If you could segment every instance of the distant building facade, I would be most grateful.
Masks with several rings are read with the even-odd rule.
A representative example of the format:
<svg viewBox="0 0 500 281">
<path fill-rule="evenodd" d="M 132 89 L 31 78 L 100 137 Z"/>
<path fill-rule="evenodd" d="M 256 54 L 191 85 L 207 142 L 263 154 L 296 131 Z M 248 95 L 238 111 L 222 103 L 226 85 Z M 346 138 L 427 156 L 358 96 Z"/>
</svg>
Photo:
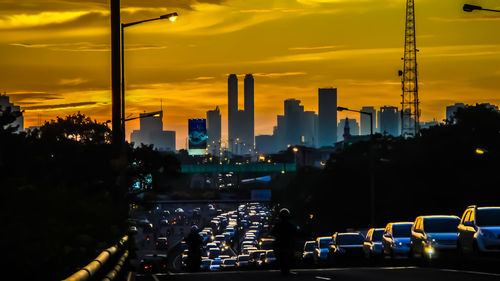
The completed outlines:
<svg viewBox="0 0 500 281">
<path fill-rule="evenodd" d="M 136 147 L 142 144 L 153 145 L 156 150 L 163 151 L 176 151 L 176 131 L 163 131 L 163 111 L 160 111 L 159 116 L 152 116 L 148 117 L 140 118 L 140 129 L 132 132 L 130 137 L 131 141 Z M 148 112 L 143 114 L 140 114 L 140 116 L 149 116 Z"/>
<path fill-rule="evenodd" d="M 208 153 L 210 154 L 219 156 L 221 152 L 221 116 L 220 111 L 218 106 L 213 110 L 209 110 L 206 114 L 207 130 L 208 138 L 207 145 Z"/>
<path fill-rule="evenodd" d="M 318 147 L 329 146 L 333 146 L 337 141 L 337 88 L 320 88 L 318 91 Z"/>
<path fill-rule="evenodd" d="M 371 131 L 370 122 L 370 116 L 366 114 L 360 114 L 360 135 L 370 135 Z M 366 107 L 362 107 L 361 111 L 364 112 L 372 113 L 372 123 L 373 133 L 375 133 L 377 128 L 377 121 L 376 123 L 377 116 L 375 107 L 371 106 L 364 106 Z"/>
<path fill-rule="evenodd" d="M 400 131 L 401 126 L 400 117 L 400 113 L 397 107 L 389 106 L 383 106 L 378 113 L 378 129 L 379 133 L 391 135 L 395 137 L 400 136 Z"/>
<path fill-rule="evenodd" d="M 14 122 L 8 125 L 9 126 L 13 127 L 17 127 L 17 128 L 16 132 L 20 132 L 24 130 L 24 117 L 20 108 L 20 106 L 15 106 L 12 102 L 11 104 L 9 96 L 3 94 L 1 95 L 0 96 L 0 109 L 1 111 L 5 111 L 6 109 L 10 108 L 11 112 L 15 112 L 20 113 L 20 117 L 19 115 Z"/>
<path fill-rule="evenodd" d="M 346 132 L 348 135 L 348 137 L 355 136 L 359 136 L 359 126 L 358 122 L 354 119 L 344 118 L 346 119 L 341 119 L 337 127 L 337 138 L 340 142 L 341 141 L 345 140 Z"/>
</svg>

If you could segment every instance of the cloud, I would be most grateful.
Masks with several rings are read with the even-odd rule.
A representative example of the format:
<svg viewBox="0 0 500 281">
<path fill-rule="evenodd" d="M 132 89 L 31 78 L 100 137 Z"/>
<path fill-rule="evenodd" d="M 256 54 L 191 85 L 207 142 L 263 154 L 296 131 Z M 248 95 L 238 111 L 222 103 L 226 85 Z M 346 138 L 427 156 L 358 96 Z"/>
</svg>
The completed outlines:
<svg viewBox="0 0 500 281">
<path fill-rule="evenodd" d="M 288 49 L 291 50 L 295 50 L 299 51 L 310 50 L 317 50 L 332 49 L 337 47 L 339 46 L 328 45 L 327 46 L 323 46 L 307 47 L 292 47 Z"/>
<path fill-rule="evenodd" d="M 9 45 L 18 47 L 31 48 L 46 48 L 53 51 L 83 52 L 110 52 L 110 44 L 104 43 L 79 42 L 71 43 L 49 44 L 51 43 L 24 43 L 10 43 Z M 165 45 L 145 44 L 127 44 L 125 50 L 130 51 L 156 50 L 169 48 Z"/>
<path fill-rule="evenodd" d="M 69 79 L 61 79 L 58 84 L 60 85 L 67 86 L 75 86 L 83 84 L 89 81 L 80 77 L 77 78 Z"/>
<path fill-rule="evenodd" d="M 96 102 L 79 102 L 75 103 L 55 104 L 46 105 L 42 105 L 32 106 L 23 107 L 24 110 L 35 111 L 59 110 L 63 109 L 72 108 L 84 108 L 88 107 L 95 106 L 99 103 Z"/>
<path fill-rule="evenodd" d="M 305 75 L 308 73 L 302 72 L 281 72 L 279 73 L 254 73 L 253 76 L 256 77 L 276 78 L 280 77 L 293 76 L 301 75 Z"/>
<path fill-rule="evenodd" d="M 201 76 L 199 77 L 198 77 L 190 79 L 188 80 L 212 80 L 216 78 L 212 76 Z"/>
<path fill-rule="evenodd" d="M 500 21 L 500 16 L 484 16 L 480 17 L 474 16 L 476 17 L 451 17 L 447 18 L 443 17 L 430 17 L 429 19 L 432 21 L 449 23 L 464 22 L 474 22 L 495 21 Z"/>
</svg>

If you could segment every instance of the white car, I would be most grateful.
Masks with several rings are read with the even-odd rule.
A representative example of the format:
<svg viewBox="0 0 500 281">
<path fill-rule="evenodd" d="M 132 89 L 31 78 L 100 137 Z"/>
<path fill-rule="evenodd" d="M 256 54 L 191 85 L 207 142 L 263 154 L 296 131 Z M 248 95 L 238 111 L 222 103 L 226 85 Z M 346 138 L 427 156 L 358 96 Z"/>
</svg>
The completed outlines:
<svg viewBox="0 0 500 281">
<path fill-rule="evenodd" d="M 210 265 L 209 268 L 210 271 L 219 271 L 221 267 L 222 261 L 220 258 L 216 258 L 212 260 Z"/>
<path fill-rule="evenodd" d="M 328 236 L 324 237 L 318 237 L 316 240 L 316 247 L 314 256 L 314 260 L 317 262 L 323 262 L 327 260 L 328 259 L 329 249 L 332 242 L 332 238 L 331 236 Z"/>
<path fill-rule="evenodd" d="M 409 257 L 410 252 L 411 240 L 411 230 L 414 222 L 394 222 L 392 223 L 388 223 L 384 231 L 383 238 L 382 237 L 383 253 L 384 255 L 389 256 L 393 258 L 400 257 Z"/>
</svg>

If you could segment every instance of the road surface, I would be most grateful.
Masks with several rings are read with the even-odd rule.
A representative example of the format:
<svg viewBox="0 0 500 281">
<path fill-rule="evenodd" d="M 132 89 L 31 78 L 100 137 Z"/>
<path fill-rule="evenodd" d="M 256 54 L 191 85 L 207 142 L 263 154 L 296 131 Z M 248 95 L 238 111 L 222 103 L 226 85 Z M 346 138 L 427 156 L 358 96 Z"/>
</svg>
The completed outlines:
<svg viewBox="0 0 500 281">
<path fill-rule="evenodd" d="M 374 281 L 419 281 L 423 280 L 428 281 L 444 281 L 448 280 L 459 281 L 487 281 L 500 280 L 500 274 L 445 269 L 410 267 L 379 267 L 375 268 L 339 268 L 317 269 L 301 269 L 293 270 L 291 275 L 287 276 L 283 276 L 276 270 L 250 271 L 244 271 L 205 273 L 182 273 L 172 274 L 140 275 L 136 276 L 136 280 L 141 281 L 157 281 L 161 280 L 178 281 L 246 281 L 269 280 L 317 281 L 325 280 L 340 281 L 361 281 L 365 280 Z"/>
</svg>

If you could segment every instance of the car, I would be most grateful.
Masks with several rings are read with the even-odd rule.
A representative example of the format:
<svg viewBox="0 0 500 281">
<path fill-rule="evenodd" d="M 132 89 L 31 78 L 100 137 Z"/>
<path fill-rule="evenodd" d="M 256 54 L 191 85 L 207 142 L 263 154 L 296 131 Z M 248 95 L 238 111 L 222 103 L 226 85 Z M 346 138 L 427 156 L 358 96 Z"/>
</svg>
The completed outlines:
<svg viewBox="0 0 500 281">
<path fill-rule="evenodd" d="M 226 270 L 235 269 L 236 267 L 236 263 L 237 259 L 235 258 L 227 258 L 222 260 L 221 268 L 222 270 Z"/>
<path fill-rule="evenodd" d="M 270 266 L 275 264 L 276 263 L 276 259 L 275 255 L 274 250 L 267 250 L 266 252 L 265 261 L 265 265 Z"/>
<path fill-rule="evenodd" d="M 211 268 L 210 267 L 212 261 L 213 260 L 209 259 L 204 258 L 204 260 L 203 258 L 201 262 L 200 269 L 203 271 L 207 271 Z"/>
<path fill-rule="evenodd" d="M 364 236 L 360 233 L 356 233 L 335 233 L 332 238 L 332 243 L 329 253 L 330 257 L 337 261 L 354 258 L 359 258 L 363 257 L 363 250 Z"/>
<path fill-rule="evenodd" d="M 384 228 L 372 228 L 368 230 L 365 240 L 363 244 L 363 248 L 364 256 L 367 258 L 380 257 L 382 254 L 382 235 L 383 237 Z"/>
<path fill-rule="evenodd" d="M 167 237 L 158 237 L 156 240 L 155 244 L 156 250 L 167 250 L 168 248 L 168 241 Z"/>
<path fill-rule="evenodd" d="M 254 251 L 259 250 L 255 247 L 249 246 L 244 246 L 246 247 L 242 247 L 242 254 L 247 255 L 252 251 Z"/>
<path fill-rule="evenodd" d="M 314 256 L 317 245 L 316 241 L 306 241 L 304 244 L 302 256 L 302 261 L 312 263 L 314 260 Z"/>
<path fill-rule="evenodd" d="M 456 216 L 439 216 L 435 215 L 433 216 L 421 216 L 417 217 L 411 230 L 411 253 L 412 257 L 429 258 L 437 257 L 438 254 L 442 254 L 446 252 L 456 252 L 457 239 L 458 235 L 458 226 L 460 222 L 460 218 Z"/>
<path fill-rule="evenodd" d="M 243 254 L 244 255 L 240 255 L 237 257 L 236 266 L 238 268 L 244 268 L 248 267 L 249 255 Z"/>
<path fill-rule="evenodd" d="M 129 235 L 136 235 L 138 232 L 138 230 L 136 226 L 130 226 L 128 231 Z"/>
<path fill-rule="evenodd" d="M 261 238 L 258 244 L 260 249 L 263 250 L 271 250 L 275 241 L 275 239 L 273 238 Z"/>
<path fill-rule="evenodd" d="M 207 252 L 207 256 L 209 259 L 213 259 L 218 258 L 221 253 L 221 250 L 218 248 L 210 248 Z"/>
<path fill-rule="evenodd" d="M 329 248 L 332 242 L 332 236 L 328 236 L 324 237 L 317 237 L 316 240 L 316 247 L 314 256 L 313 256 L 315 263 L 328 261 L 327 260 L 328 258 Z"/>
<path fill-rule="evenodd" d="M 474 205 L 466 209 L 458 226 L 458 232 L 457 247 L 460 254 L 482 254 L 489 253 L 497 256 L 500 252 L 500 207 L 478 207 Z"/>
<path fill-rule="evenodd" d="M 256 261 L 255 264 L 257 267 L 261 268 L 266 266 L 265 261 L 266 257 L 266 253 L 264 252 L 265 253 L 261 253 L 257 256 L 259 257 L 254 261 Z"/>
<path fill-rule="evenodd" d="M 163 254 L 146 254 L 140 261 L 139 272 L 144 273 L 162 273 L 167 271 L 167 255 Z"/>
<path fill-rule="evenodd" d="M 255 267 L 258 265 L 258 261 L 261 260 L 261 254 L 264 254 L 264 259 L 265 257 L 266 251 L 264 250 L 254 250 L 249 252 L 249 265 L 253 267 Z"/>
<path fill-rule="evenodd" d="M 387 224 L 384 230 L 382 241 L 383 252 L 384 256 L 389 256 L 393 258 L 402 257 L 409 257 L 410 252 L 411 238 L 411 229 L 413 225 L 413 222 L 392 222 Z"/>
<path fill-rule="evenodd" d="M 219 271 L 221 267 L 222 261 L 220 258 L 214 258 L 211 262 L 210 266 L 209 267 L 209 271 Z"/>
</svg>

